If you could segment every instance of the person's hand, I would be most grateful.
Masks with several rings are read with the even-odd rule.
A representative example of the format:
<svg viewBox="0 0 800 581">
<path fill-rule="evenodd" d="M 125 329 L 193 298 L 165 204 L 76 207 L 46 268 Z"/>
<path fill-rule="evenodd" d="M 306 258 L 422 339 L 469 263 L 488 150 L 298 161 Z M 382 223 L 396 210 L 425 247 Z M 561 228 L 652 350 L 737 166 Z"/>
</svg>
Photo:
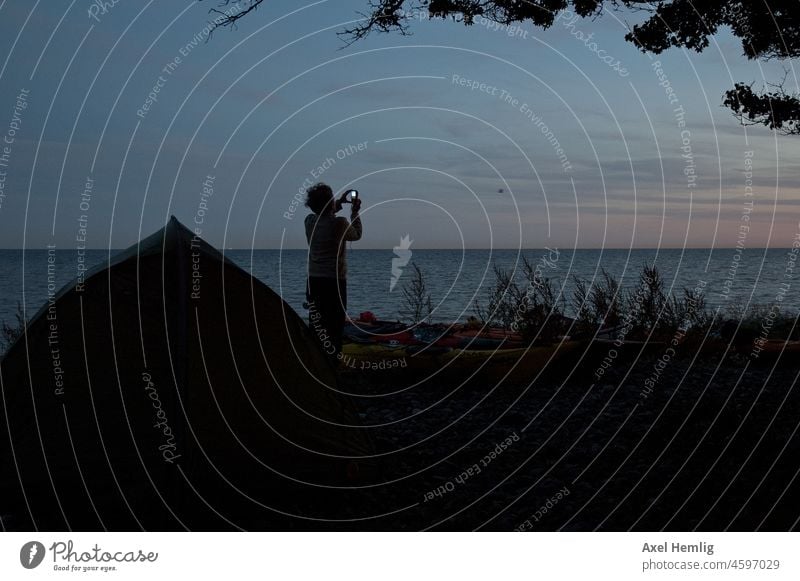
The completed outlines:
<svg viewBox="0 0 800 581">
<path fill-rule="evenodd" d="M 361 205 L 361 200 L 359 196 L 358 198 L 356 198 L 352 201 L 352 205 L 351 214 L 355 215 L 356 214 L 357 214 L 359 210 Z"/>
<path fill-rule="evenodd" d="M 344 202 L 346 198 L 346 193 L 343 193 L 339 198 L 335 200 L 334 207 L 334 213 L 336 213 L 342 210 Z"/>
</svg>

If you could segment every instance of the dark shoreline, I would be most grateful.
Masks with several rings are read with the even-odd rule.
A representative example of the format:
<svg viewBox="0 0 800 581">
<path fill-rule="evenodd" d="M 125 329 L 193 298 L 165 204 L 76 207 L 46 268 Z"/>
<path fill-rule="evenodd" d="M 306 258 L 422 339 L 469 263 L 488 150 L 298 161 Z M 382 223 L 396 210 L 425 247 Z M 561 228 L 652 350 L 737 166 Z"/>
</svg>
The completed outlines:
<svg viewBox="0 0 800 581">
<path fill-rule="evenodd" d="M 500 383 L 491 391 L 477 379 L 458 388 L 458 393 L 413 419 L 386 426 L 375 431 L 376 447 L 387 451 L 411 445 L 407 453 L 392 454 L 396 478 L 440 462 L 407 484 L 422 505 L 387 521 L 377 528 L 413 530 L 432 526 L 441 530 L 515 530 L 566 485 L 570 492 L 526 530 L 770 530 L 791 530 L 800 516 L 798 472 L 800 445 L 795 433 L 800 410 L 800 393 L 795 386 L 800 360 L 748 365 L 740 355 L 676 359 L 662 373 L 658 386 L 648 398 L 641 398 L 641 387 L 659 358 L 650 353 L 634 364 L 616 366 L 595 386 L 582 372 L 563 382 L 553 373 L 529 386 Z M 420 387 L 379 402 L 359 401 L 360 412 L 374 423 L 391 422 L 427 407 L 451 386 L 439 385 L 427 393 Z M 515 432 L 521 438 L 478 475 L 433 501 L 424 502 L 424 492 L 442 486 L 483 457 L 497 443 Z M 421 445 L 414 445 L 421 436 L 440 433 Z"/>
</svg>

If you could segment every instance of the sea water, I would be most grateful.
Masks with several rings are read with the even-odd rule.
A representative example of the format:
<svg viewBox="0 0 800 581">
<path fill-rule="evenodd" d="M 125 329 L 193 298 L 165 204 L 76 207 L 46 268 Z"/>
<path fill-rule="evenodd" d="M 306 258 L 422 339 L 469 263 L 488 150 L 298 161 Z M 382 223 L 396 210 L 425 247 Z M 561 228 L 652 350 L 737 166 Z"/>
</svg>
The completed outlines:
<svg viewBox="0 0 800 581">
<path fill-rule="evenodd" d="M 348 254 L 348 311 L 352 316 L 368 310 L 381 319 L 393 320 L 406 318 L 403 291 L 414 277 L 413 263 L 420 268 L 434 308 L 433 319 L 441 322 L 463 320 L 473 314 L 476 300 L 485 306 L 487 294 L 495 283 L 494 266 L 517 272 L 521 281 L 523 255 L 538 271 L 539 275 L 552 281 L 568 311 L 577 277 L 590 282 L 604 269 L 621 281 L 623 288 L 633 288 L 644 264 L 656 264 L 664 279 L 665 289 L 681 296 L 684 287 L 692 289 L 704 282 L 708 308 L 732 305 L 767 305 L 775 303 L 785 274 L 788 249 L 746 249 L 738 258 L 735 249 L 635 249 L 576 250 L 570 249 L 486 250 L 425 250 L 412 248 L 410 255 L 400 260 L 392 250 L 349 249 Z M 48 294 L 48 252 L 44 250 L 0 250 L 0 268 L 4 274 L 0 284 L 0 321 L 13 322 L 18 303 L 23 306 L 29 319 L 46 302 Z M 227 250 L 226 256 L 272 288 L 304 317 L 306 250 Z M 57 251 L 50 272 L 58 290 L 77 277 L 77 257 L 75 251 Z M 781 308 L 784 312 L 800 310 L 800 284 L 799 280 L 784 297 Z M 88 267 L 104 264 L 118 251 L 88 250 L 84 261 Z"/>
</svg>

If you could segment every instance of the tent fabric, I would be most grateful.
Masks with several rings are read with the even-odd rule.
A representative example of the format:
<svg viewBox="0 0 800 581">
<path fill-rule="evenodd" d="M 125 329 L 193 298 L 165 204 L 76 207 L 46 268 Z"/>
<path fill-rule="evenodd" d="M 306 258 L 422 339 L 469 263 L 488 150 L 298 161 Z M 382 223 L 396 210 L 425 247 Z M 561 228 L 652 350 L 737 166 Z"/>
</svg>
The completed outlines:
<svg viewBox="0 0 800 581">
<path fill-rule="evenodd" d="M 82 286 L 71 282 L 37 313 L 0 363 L 4 432 L 4 484 L 13 483 L 16 494 L 3 490 L 0 515 L 14 514 L 17 528 L 94 529 L 270 528 L 281 518 L 292 519 L 306 496 L 350 486 L 359 466 L 367 465 L 371 445 L 353 410 L 352 401 L 337 391 L 335 374 L 301 319 L 279 296 L 172 218 L 164 228 L 87 274 Z"/>
</svg>

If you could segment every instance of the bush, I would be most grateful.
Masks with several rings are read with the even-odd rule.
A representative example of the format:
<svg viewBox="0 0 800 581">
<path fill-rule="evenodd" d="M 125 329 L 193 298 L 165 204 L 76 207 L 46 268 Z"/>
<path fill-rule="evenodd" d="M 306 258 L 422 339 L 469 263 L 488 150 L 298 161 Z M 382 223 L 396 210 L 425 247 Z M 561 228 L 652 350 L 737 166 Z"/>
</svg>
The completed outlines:
<svg viewBox="0 0 800 581">
<path fill-rule="evenodd" d="M 486 308 L 476 299 L 474 303 L 474 313 L 485 324 L 498 326 L 506 330 L 518 332 L 527 340 L 552 341 L 565 332 L 567 320 L 564 315 L 563 300 L 559 301 L 561 292 L 556 283 L 548 278 L 542 278 L 535 267 L 523 256 L 522 263 L 522 275 L 525 281 L 524 287 L 520 287 L 513 278 L 512 273 L 495 265 L 493 267 L 495 278 L 494 285 L 489 289 Z"/>
<path fill-rule="evenodd" d="M 20 303 L 18 301 L 15 316 L 16 322 L 11 324 L 4 320 L 0 328 L 0 342 L 3 352 L 7 351 L 10 347 L 23 333 L 25 329 L 25 321 L 24 312 Z"/>
<path fill-rule="evenodd" d="M 532 340 L 536 338 L 545 341 L 552 341 L 564 334 L 566 327 L 565 308 L 562 291 L 554 281 L 548 278 L 542 278 L 540 274 L 527 258 L 523 257 L 523 273 L 527 284 L 520 300 L 516 306 L 515 319 L 511 330 L 519 331 L 525 339 Z"/>
<path fill-rule="evenodd" d="M 482 307 L 480 301 L 476 298 L 473 304 L 473 310 L 475 314 L 484 324 L 498 326 L 509 330 L 514 322 L 516 307 L 522 299 L 522 293 L 517 285 L 513 280 L 512 274 L 508 271 L 499 267 L 495 264 L 493 268 L 495 277 L 494 284 L 487 292 L 488 297 L 486 309 Z"/>
<path fill-rule="evenodd" d="M 433 311 L 431 297 L 422 271 L 415 262 L 411 262 L 414 273 L 409 284 L 405 284 L 402 290 L 404 305 L 404 309 L 401 310 L 401 315 L 410 319 L 413 324 L 417 324 L 429 320 Z"/>
<path fill-rule="evenodd" d="M 708 310 L 705 294 L 699 290 L 683 288 L 679 294 L 667 293 L 662 275 L 655 265 L 643 264 L 634 288 L 626 292 L 614 276 L 602 268 L 599 276 L 591 281 L 573 277 L 574 287 L 570 301 L 574 321 L 567 316 L 565 301 L 557 284 L 548 278 L 538 278 L 534 267 L 523 257 L 522 272 L 527 285 L 521 289 L 509 271 L 494 265 L 495 281 L 488 291 L 486 308 L 476 299 L 472 308 L 482 324 L 520 332 L 528 340 L 550 341 L 566 333 L 571 322 L 574 336 L 594 337 L 601 329 L 611 329 L 613 337 L 641 340 L 671 341 L 678 335 L 680 340 L 700 341 L 708 335 L 739 344 L 750 343 L 766 330 L 761 326 L 769 319 L 768 339 L 800 340 L 800 330 L 796 313 L 777 312 L 775 305 L 756 305 L 745 308 L 739 303 L 731 303 L 720 317 Z"/>
<path fill-rule="evenodd" d="M 619 326 L 621 318 L 621 307 L 620 284 L 613 276 L 604 269 L 601 269 L 601 276 L 593 281 L 591 285 L 587 284 L 584 280 L 574 277 L 575 287 L 572 298 L 572 306 L 576 316 L 576 326 L 579 332 L 594 335 L 600 328 L 615 328 Z"/>
<path fill-rule="evenodd" d="M 664 283 L 657 266 L 644 264 L 640 273 L 637 285 L 633 292 L 626 293 L 625 302 L 625 309 L 631 318 L 632 328 L 630 335 L 643 338 L 651 334 L 656 336 L 660 336 L 673 331 L 669 326 L 669 322 L 666 318 L 662 318 L 670 301 L 664 292 Z"/>
<path fill-rule="evenodd" d="M 715 328 L 721 339 L 729 343 L 741 344 L 752 343 L 756 338 L 766 336 L 767 340 L 793 341 L 800 340 L 800 328 L 797 324 L 798 313 L 791 311 L 780 312 L 774 304 L 744 306 L 739 301 L 728 305 L 725 310 L 725 315 L 718 322 Z"/>
</svg>

